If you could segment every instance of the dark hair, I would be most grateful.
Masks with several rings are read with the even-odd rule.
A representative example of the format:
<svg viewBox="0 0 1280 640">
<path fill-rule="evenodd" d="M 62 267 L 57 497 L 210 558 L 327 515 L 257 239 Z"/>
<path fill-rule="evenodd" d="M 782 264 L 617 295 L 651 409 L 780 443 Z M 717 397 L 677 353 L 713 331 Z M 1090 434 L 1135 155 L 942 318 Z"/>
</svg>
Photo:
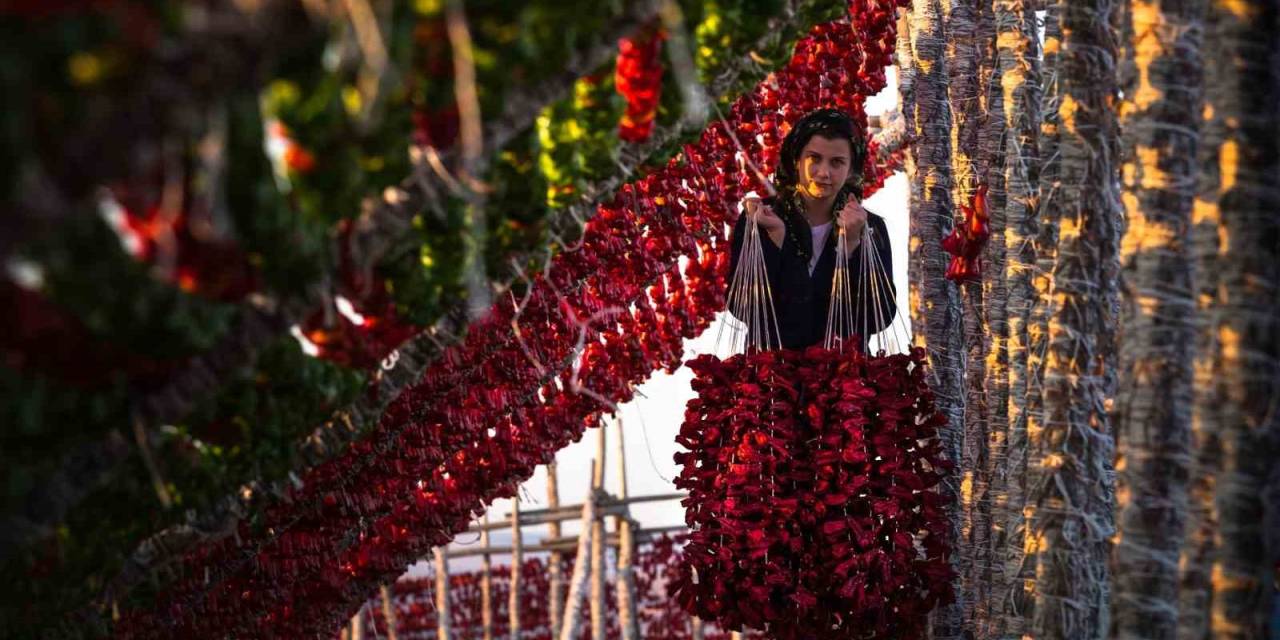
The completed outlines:
<svg viewBox="0 0 1280 640">
<path fill-rule="evenodd" d="M 775 177 L 776 186 L 780 193 L 789 193 L 797 188 L 799 180 L 796 169 L 800 154 L 809 141 L 815 136 L 836 140 L 849 141 L 851 153 L 848 183 L 855 195 L 862 197 L 862 185 L 867 153 L 866 144 L 859 126 L 848 114 L 836 109 L 819 109 L 804 115 L 790 130 L 783 141 Z"/>
</svg>

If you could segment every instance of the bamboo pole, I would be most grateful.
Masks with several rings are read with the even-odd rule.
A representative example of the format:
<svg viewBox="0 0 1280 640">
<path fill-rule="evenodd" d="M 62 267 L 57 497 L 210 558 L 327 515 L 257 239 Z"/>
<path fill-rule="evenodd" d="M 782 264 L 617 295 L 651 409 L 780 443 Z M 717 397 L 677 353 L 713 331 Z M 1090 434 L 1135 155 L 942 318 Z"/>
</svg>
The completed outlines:
<svg viewBox="0 0 1280 640">
<path fill-rule="evenodd" d="M 482 554 L 481 567 L 481 614 L 482 636 L 483 640 L 493 640 L 493 614 L 492 591 L 492 572 L 491 555 L 488 551 L 490 544 L 490 537 L 488 527 L 481 529 L 480 536 L 481 547 L 487 551 Z M 483 523 L 488 525 L 488 515 L 483 516 Z"/>
<path fill-rule="evenodd" d="M 387 629 L 387 634 L 388 640 L 398 640 L 397 625 L 397 619 L 393 600 L 392 585 L 382 585 L 380 589 L 382 604 L 382 611 Z"/>
<path fill-rule="evenodd" d="M 633 563 L 635 547 L 632 524 L 629 511 L 615 516 L 615 527 L 619 537 L 616 586 L 616 594 L 621 640 L 639 640 L 640 636 L 636 614 L 636 598 Z M 625 501 L 628 497 L 624 428 L 623 422 L 620 416 L 615 415 L 613 421 L 616 426 L 616 465 L 618 477 L 618 498 Z"/>
<path fill-rule="evenodd" d="M 582 636 L 582 617 L 583 601 L 587 594 L 587 583 L 591 562 L 590 545 L 592 528 L 591 524 L 595 517 L 594 509 L 595 501 L 588 498 L 582 505 L 582 533 L 579 537 L 573 573 L 571 578 L 570 589 L 566 603 L 559 640 L 579 640 Z"/>
<path fill-rule="evenodd" d="M 510 577 L 508 610 L 509 618 L 509 637 L 513 640 L 518 640 L 521 628 L 520 609 L 521 566 L 523 561 L 522 536 L 520 518 L 519 496 L 517 495 L 513 501 L 512 538 L 511 571 Z"/>
<path fill-rule="evenodd" d="M 591 524 L 591 599 L 590 606 L 592 636 L 593 640 L 605 638 L 606 620 L 605 586 L 604 577 L 605 569 L 604 564 L 605 536 L 603 515 L 595 512 Z M 596 464 L 593 468 L 592 491 L 591 501 L 595 501 L 603 490 L 606 459 L 606 424 L 602 419 L 597 426 L 597 439 Z"/>
<path fill-rule="evenodd" d="M 446 547 L 437 547 L 433 550 L 435 565 L 435 594 L 437 618 L 437 640 L 450 640 L 451 617 L 450 612 L 448 577 L 449 573 L 448 564 L 448 552 Z"/>
<path fill-rule="evenodd" d="M 561 618 L 563 614 L 563 601 L 561 593 L 563 578 L 561 572 L 562 555 L 560 551 L 552 551 L 549 560 L 549 618 L 552 638 L 560 638 Z M 560 507 L 556 464 L 554 460 L 546 465 L 547 477 L 547 498 L 548 510 L 554 511 Z M 556 539 L 562 535 L 560 520 L 554 520 L 548 523 L 551 537 Z"/>
</svg>

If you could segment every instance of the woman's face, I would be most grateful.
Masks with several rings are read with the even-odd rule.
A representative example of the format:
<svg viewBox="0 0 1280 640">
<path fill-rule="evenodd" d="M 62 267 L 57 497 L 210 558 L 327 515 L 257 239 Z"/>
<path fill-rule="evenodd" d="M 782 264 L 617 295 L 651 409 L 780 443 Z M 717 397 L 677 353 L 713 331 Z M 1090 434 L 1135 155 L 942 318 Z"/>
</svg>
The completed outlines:
<svg viewBox="0 0 1280 640">
<path fill-rule="evenodd" d="M 833 198 L 850 177 L 851 147 L 847 140 L 827 138 L 814 134 L 803 148 L 797 161 L 798 187 L 801 193 L 815 199 Z"/>
</svg>

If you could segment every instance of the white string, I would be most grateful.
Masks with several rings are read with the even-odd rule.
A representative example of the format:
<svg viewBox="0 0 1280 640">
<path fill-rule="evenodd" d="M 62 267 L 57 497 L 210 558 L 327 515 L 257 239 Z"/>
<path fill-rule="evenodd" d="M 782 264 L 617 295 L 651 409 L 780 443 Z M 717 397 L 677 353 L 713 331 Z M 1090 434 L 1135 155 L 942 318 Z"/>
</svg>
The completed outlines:
<svg viewBox="0 0 1280 640">
<path fill-rule="evenodd" d="M 873 250 L 869 259 L 872 266 L 870 270 L 872 277 L 877 280 L 876 288 L 886 299 L 896 292 L 888 285 L 892 282 L 891 265 L 884 264 L 878 250 Z M 893 318 L 889 320 L 889 339 L 893 340 L 894 349 L 885 349 L 886 352 L 905 352 L 904 345 L 910 345 L 910 332 L 903 314 L 895 311 Z M 889 242 L 887 236 L 884 241 Z M 874 234 L 871 235 L 874 241 Z"/>
<path fill-rule="evenodd" d="M 895 312 L 892 318 L 885 317 L 886 306 L 893 291 L 889 284 L 893 281 L 878 251 L 876 232 L 868 225 L 864 225 L 860 243 L 859 276 L 856 284 L 857 296 L 854 297 L 850 280 L 847 237 L 843 228 L 838 230 L 836 264 L 834 271 L 823 346 L 828 349 L 841 347 L 849 336 L 858 335 L 864 347 L 870 344 L 872 327 L 878 327 L 877 351 L 887 353 L 898 352 L 907 341 L 908 332 L 901 314 Z"/>
<path fill-rule="evenodd" d="M 732 276 L 727 297 L 727 308 L 740 322 L 734 323 L 727 318 L 721 325 L 716 337 L 716 351 L 720 354 L 725 342 L 724 336 L 725 326 L 729 326 L 729 353 L 746 352 L 748 348 L 758 351 L 782 347 L 780 328 L 774 304 L 758 221 L 759 211 L 758 207 L 755 211 L 746 214 L 745 232 L 735 272 Z"/>
</svg>

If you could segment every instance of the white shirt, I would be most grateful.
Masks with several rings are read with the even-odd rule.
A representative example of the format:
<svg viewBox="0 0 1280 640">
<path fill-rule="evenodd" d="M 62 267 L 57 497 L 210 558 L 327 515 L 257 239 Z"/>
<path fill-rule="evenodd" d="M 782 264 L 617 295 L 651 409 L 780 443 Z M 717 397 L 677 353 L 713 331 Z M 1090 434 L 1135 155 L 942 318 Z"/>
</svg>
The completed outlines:
<svg viewBox="0 0 1280 640">
<path fill-rule="evenodd" d="M 829 222 L 823 224 L 811 227 L 811 233 L 813 245 L 813 251 L 808 266 L 809 275 L 813 274 L 820 257 L 833 223 Z"/>
</svg>

